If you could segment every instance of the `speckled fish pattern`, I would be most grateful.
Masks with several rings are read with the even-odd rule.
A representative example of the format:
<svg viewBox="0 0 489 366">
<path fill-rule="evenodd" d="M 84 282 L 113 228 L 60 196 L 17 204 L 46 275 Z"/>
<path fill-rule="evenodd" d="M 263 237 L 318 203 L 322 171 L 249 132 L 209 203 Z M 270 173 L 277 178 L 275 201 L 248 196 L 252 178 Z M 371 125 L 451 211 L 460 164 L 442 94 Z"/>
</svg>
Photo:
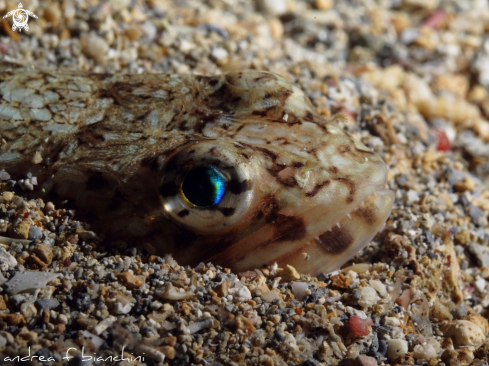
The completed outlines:
<svg viewBox="0 0 489 366">
<path fill-rule="evenodd" d="M 237 271 L 260 268 L 265 264 L 293 265 L 299 272 L 314 274 L 336 270 L 366 245 L 379 230 L 389 215 L 394 199 L 393 193 L 385 188 L 387 167 L 378 155 L 338 127 L 334 120 L 328 121 L 316 114 L 309 100 L 302 91 L 275 74 L 258 71 L 235 72 L 211 77 L 170 74 L 126 75 L 92 74 L 35 69 L 0 61 L 0 167 L 18 179 L 29 173 L 37 177 L 40 186 L 31 195 L 59 202 L 67 200 L 66 207 L 75 209 L 77 216 L 90 224 L 92 230 L 102 235 L 107 246 L 116 240 L 142 246 L 151 253 L 172 253 L 180 264 L 191 265 L 209 261 Z M 181 191 L 187 173 L 198 167 L 213 167 L 225 180 L 224 194 L 218 204 L 202 207 L 192 204 Z"/>
</svg>

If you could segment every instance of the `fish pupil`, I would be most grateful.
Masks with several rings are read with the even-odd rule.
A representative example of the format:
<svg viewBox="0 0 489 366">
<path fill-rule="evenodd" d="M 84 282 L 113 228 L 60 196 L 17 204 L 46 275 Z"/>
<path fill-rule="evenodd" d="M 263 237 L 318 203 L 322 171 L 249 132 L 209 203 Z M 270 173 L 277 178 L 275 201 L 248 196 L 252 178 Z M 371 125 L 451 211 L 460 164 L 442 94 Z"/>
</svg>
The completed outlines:
<svg viewBox="0 0 489 366">
<path fill-rule="evenodd" d="M 197 167 L 188 172 L 184 179 L 182 186 L 182 192 L 188 201 L 196 206 L 202 207 L 206 207 L 218 204 L 221 200 L 225 192 L 226 178 L 218 171 L 212 167 Z"/>
</svg>

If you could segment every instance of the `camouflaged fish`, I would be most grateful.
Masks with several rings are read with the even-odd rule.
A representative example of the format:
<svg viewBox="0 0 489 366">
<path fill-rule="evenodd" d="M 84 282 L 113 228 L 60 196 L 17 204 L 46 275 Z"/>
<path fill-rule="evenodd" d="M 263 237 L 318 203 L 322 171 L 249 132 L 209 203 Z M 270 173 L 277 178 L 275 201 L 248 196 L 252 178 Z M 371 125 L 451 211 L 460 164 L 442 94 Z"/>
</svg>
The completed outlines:
<svg viewBox="0 0 489 366">
<path fill-rule="evenodd" d="M 345 132 L 316 114 L 310 102 L 303 92 L 274 73 L 255 71 L 234 72 L 213 77 L 170 74 L 146 75 L 115 75 L 39 70 L 2 62 L 0 66 L 0 131 L 2 142 L 0 153 L 0 167 L 19 179 L 32 172 L 47 195 L 45 199 L 68 200 L 68 206 L 77 210 L 77 217 L 87 221 L 93 230 L 104 235 L 106 244 L 119 239 L 159 254 L 170 253 L 183 265 L 210 261 L 238 272 L 277 262 L 280 266 L 291 264 L 301 272 L 314 274 L 336 270 L 368 243 L 387 219 L 394 201 L 393 193 L 385 188 L 387 167 L 378 155 Z"/>
</svg>

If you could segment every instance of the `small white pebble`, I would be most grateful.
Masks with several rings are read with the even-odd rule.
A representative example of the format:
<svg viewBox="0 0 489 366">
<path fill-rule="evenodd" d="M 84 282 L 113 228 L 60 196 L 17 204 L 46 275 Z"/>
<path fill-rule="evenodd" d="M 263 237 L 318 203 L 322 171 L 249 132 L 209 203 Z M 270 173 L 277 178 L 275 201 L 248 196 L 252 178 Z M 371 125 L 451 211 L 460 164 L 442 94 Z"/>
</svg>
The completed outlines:
<svg viewBox="0 0 489 366">
<path fill-rule="evenodd" d="M 66 315 L 64 314 L 60 314 L 57 319 L 58 319 L 59 322 L 63 324 L 67 324 L 68 323 L 68 319 Z"/>
<path fill-rule="evenodd" d="M 274 15 L 280 15 L 286 13 L 288 9 L 288 5 L 286 0 L 257 0 L 256 3 L 257 8 L 262 11 L 269 14 Z"/>
<path fill-rule="evenodd" d="M 42 155 L 38 152 L 36 152 L 33 157 L 32 159 L 32 163 L 35 164 L 40 164 L 43 160 Z"/>
<path fill-rule="evenodd" d="M 211 56 L 216 62 L 220 63 L 224 61 L 228 58 L 229 55 L 227 50 L 223 48 L 219 47 L 215 47 L 211 52 Z"/>
<path fill-rule="evenodd" d="M 31 183 L 30 179 L 26 179 L 24 182 L 24 188 L 29 190 L 33 190 L 34 188 L 33 184 Z"/>
<path fill-rule="evenodd" d="M 370 286 L 366 286 L 364 287 L 360 287 L 357 289 L 361 292 L 361 297 L 359 301 L 358 299 L 358 304 L 364 308 L 368 308 L 379 302 L 380 298 L 375 290 L 375 289 Z"/>
<path fill-rule="evenodd" d="M 243 286 L 244 287 L 236 288 L 230 288 L 228 291 L 229 295 L 231 295 L 233 300 L 237 302 L 246 302 L 252 299 L 252 296 L 250 291 L 247 287 Z"/>
<path fill-rule="evenodd" d="M 392 339 L 387 341 L 388 345 L 387 357 L 390 359 L 393 359 L 408 352 L 408 343 L 406 340 L 396 339 Z"/>
<path fill-rule="evenodd" d="M 370 280 L 369 283 L 382 297 L 385 297 L 387 295 L 387 291 L 386 287 L 381 281 L 375 280 Z"/>
<path fill-rule="evenodd" d="M 5 171 L 1 170 L 3 171 L 0 171 L 0 179 L 3 180 L 8 180 L 10 179 L 10 175 Z"/>
<path fill-rule="evenodd" d="M 306 293 L 307 288 L 308 290 L 308 286 L 307 282 L 293 282 L 291 285 L 291 289 L 295 296 L 298 300 L 301 300 L 305 297 Z"/>
<path fill-rule="evenodd" d="M 433 359 L 438 357 L 442 350 L 440 345 L 438 341 L 434 338 L 426 339 L 426 342 L 422 345 L 415 345 L 413 355 L 417 359 L 421 359 L 428 360 Z"/>
<path fill-rule="evenodd" d="M 383 320 L 384 325 L 388 326 L 392 326 L 396 327 L 401 325 L 399 324 L 401 324 L 399 319 L 394 317 L 389 317 L 385 316 Z"/>
<path fill-rule="evenodd" d="M 107 43 L 104 38 L 100 37 L 94 33 L 90 33 L 83 48 L 83 53 L 87 56 L 93 58 L 98 63 L 103 63 L 107 55 L 109 49 L 109 45 Z"/>
<path fill-rule="evenodd" d="M 483 292 L 486 286 L 487 282 L 484 278 L 478 278 L 475 282 L 475 287 L 477 288 L 479 292 Z"/>
<path fill-rule="evenodd" d="M 413 190 L 409 190 L 407 193 L 407 199 L 409 203 L 415 203 L 419 201 L 420 200 L 419 196 L 417 192 Z"/>
</svg>

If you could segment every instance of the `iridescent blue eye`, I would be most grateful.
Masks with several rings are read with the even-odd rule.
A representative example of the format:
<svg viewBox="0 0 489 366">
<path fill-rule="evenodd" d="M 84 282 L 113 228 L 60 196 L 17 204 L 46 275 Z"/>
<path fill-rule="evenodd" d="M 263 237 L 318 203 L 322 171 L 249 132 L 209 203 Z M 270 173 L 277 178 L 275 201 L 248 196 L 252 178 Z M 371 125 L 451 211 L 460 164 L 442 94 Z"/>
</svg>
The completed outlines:
<svg viewBox="0 0 489 366">
<path fill-rule="evenodd" d="M 187 200 L 196 206 L 205 207 L 216 205 L 220 202 L 225 192 L 226 180 L 222 174 L 213 167 L 197 167 L 188 172 L 184 179 L 182 186 L 182 191 Z"/>
</svg>

